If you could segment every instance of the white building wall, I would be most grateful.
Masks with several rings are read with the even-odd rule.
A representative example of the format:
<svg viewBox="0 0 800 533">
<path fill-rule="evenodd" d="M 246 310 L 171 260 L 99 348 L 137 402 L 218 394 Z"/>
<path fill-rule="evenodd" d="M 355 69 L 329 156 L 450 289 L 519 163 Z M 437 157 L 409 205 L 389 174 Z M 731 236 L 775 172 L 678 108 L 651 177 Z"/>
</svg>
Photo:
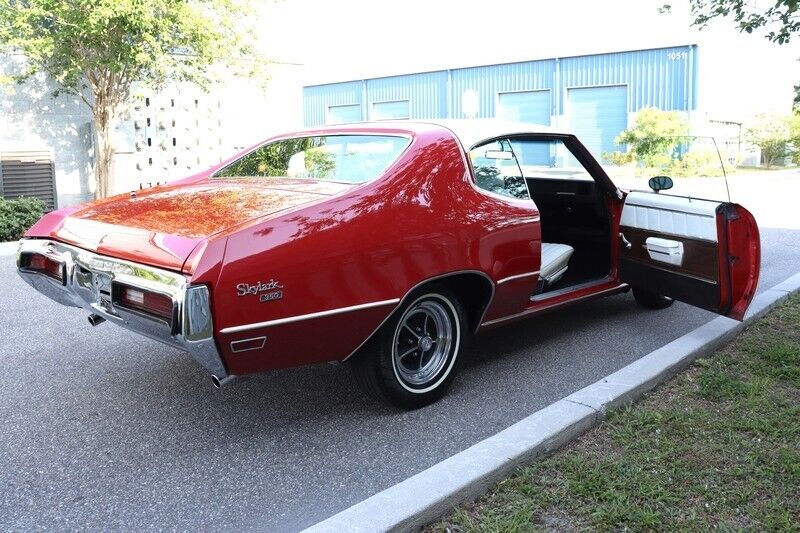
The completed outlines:
<svg viewBox="0 0 800 533">
<path fill-rule="evenodd" d="M 45 76 L 39 75 L 22 85 L 0 87 L 0 152 L 11 151 L 45 150 L 53 153 L 58 195 L 58 206 L 62 207 L 82 202 L 93 197 L 94 187 L 92 169 L 93 148 L 92 119 L 90 110 L 79 98 L 68 95 L 52 96 L 56 85 L 48 82 Z M 0 77 L 19 72 L 24 58 L 20 56 L 0 56 Z"/>
<path fill-rule="evenodd" d="M 273 134 L 302 128 L 302 92 L 299 66 L 275 64 L 268 69 L 270 78 L 265 88 L 249 80 L 233 80 L 208 92 L 186 85 L 170 86 L 160 91 L 136 90 L 131 104 L 114 129 L 116 149 L 111 192 L 121 193 L 159 182 L 166 182 L 196 173 Z M 15 86 L 6 94 L 0 93 L 0 150 L 48 150 L 54 155 L 59 208 L 80 203 L 94 198 L 93 151 L 93 123 L 90 109 L 77 97 L 67 95 L 53 96 L 56 86 L 42 74 L 22 85 Z M 24 58 L 20 56 L 0 56 L 0 76 L 18 73 Z"/>
</svg>

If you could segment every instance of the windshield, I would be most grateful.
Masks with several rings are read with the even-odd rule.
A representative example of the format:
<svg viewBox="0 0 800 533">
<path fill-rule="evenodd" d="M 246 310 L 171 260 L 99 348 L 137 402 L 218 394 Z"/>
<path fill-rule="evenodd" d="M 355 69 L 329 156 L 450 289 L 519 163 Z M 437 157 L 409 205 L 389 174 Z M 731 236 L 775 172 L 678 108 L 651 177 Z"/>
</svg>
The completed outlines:
<svg viewBox="0 0 800 533">
<path fill-rule="evenodd" d="M 306 179 L 323 180 L 357 184 L 372 180 L 378 176 L 396 160 L 411 141 L 404 137 L 377 135 L 329 135 L 293 138 L 276 141 L 262 146 L 247 154 L 218 171 L 213 177 L 223 178 L 285 177 Z"/>
</svg>

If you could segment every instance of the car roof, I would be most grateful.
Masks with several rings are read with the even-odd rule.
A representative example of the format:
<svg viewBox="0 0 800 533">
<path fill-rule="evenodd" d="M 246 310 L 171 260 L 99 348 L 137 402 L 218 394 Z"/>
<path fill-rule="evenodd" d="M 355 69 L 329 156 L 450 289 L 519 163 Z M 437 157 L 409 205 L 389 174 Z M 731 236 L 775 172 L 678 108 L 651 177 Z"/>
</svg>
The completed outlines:
<svg viewBox="0 0 800 533">
<path fill-rule="evenodd" d="M 545 134 L 564 135 L 570 132 L 544 125 L 524 122 L 495 119 L 436 119 L 428 121 L 418 121 L 424 123 L 440 125 L 452 131 L 466 149 L 470 149 L 482 141 L 507 135 L 532 134 Z"/>
<path fill-rule="evenodd" d="M 489 118 L 491 119 L 438 119 L 381 121 L 365 122 L 331 125 L 312 128 L 302 133 L 334 130 L 339 131 L 355 130 L 362 131 L 374 128 L 379 131 L 384 132 L 395 128 L 404 131 L 417 131 L 434 126 L 446 128 L 456 136 L 464 148 L 468 150 L 484 140 L 498 138 L 508 135 L 531 134 L 541 134 L 568 135 L 568 131 L 538 124 Z"/>
</svg>

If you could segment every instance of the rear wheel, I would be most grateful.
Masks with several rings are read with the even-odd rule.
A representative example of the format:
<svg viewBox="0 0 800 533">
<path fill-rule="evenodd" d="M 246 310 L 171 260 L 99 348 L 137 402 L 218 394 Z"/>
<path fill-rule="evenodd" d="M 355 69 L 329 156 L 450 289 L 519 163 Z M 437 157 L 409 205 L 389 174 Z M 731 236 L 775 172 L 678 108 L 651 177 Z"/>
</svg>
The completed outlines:
<svg viewBox="0 0 800 533">
<path fill-rule="evenodd" d="M 663 309 L 669 307 L 674 303 L 674 299 L 642 288 L 633 287 L 632 289 L 633 295 L 638 304 L 643 307 L 649 309 Z"/>
<path fill-rule="evenodd" d="M 463 347 L 463 336 L 466 330 L 465 314 L 460 302 L 446 287 L 436 285 L 415 293 L 408 299 L 409 303 L 382 327 L 376 336 L 353 361 L 353 371 L 359 385 L 370 395 L 406 409 L 420 408 L 441 398 L 454 378 L 459 354 Z"/>
</svg>

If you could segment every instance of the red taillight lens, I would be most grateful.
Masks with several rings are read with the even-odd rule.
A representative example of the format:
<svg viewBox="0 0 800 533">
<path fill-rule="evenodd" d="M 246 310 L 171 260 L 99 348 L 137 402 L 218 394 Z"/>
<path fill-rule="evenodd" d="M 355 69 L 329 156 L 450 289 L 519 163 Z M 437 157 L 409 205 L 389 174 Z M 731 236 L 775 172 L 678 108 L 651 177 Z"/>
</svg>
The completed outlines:
<svg viewBox="0 0 800 533">
<path fill-rule="evenodd" d="M 22 267 L 26 269 L 41 273 L 57 280 L 63 283 L 64 279 L 63 264 L 60 262 L 43 255 L 34 253 L 35 254 L 27 254 L 23 259 Z"/>
<path fill-rule="evenodd" d="M 172 322 L 173 314 L 173 300 L 168 296 L 138 288 L 121 285 L 119 285 L 115 295 L 114 304 L 146 313 L 163 319 L 170 323 Z"/>
</svg>

